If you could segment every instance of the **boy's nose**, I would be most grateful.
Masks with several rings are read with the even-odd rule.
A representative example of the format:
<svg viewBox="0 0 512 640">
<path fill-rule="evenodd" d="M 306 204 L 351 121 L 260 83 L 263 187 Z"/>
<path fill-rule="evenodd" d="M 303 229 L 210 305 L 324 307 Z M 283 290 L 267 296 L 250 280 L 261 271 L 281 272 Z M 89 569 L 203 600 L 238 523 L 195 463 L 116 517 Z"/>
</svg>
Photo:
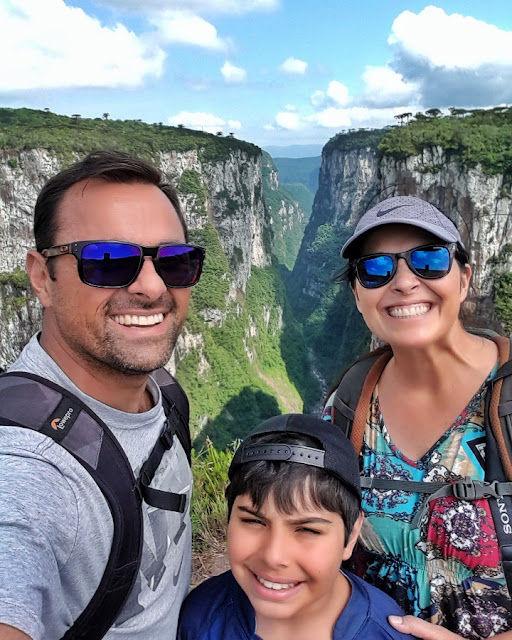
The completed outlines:
<svg viewBox="0 0 512 640">
<path fill-rule="evenodd" d="M 290 544 L 289 538 L 284 531 L 271 531 L 267 537 L 263 550 L 263 556 L 269 568 L 276 567 L 282 567 L 287 566 L 289 562 Z"/>
</svg>

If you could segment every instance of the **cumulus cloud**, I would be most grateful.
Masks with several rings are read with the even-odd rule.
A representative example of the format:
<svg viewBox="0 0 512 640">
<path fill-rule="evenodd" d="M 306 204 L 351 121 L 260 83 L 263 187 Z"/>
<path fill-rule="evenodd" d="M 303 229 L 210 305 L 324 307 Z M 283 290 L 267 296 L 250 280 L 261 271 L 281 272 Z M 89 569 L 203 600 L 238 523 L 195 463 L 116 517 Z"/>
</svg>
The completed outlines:
<svg viewBox="0 0 512 640">
<path fill-rule="evenodd" d="M 342 83 L 336 80 L 330 82 L 326 91 L 320 90 L 315 91 L 311 96 L 310 100 L 312 105 L 317 109 L 325 109 L 331 107 L 337 108 L 348 104 L 350 97 L 348 88 Z"/>
<path fill-rule="evenodd" d="M 149 19 L 149 22 L 155 26 L 158 30 L 162 39 L 165 43 L 174 44 L 191 45 L 213 50 L 225 50 L 227 47 L 227 42 L 219 37 L 215 26 L 203 18 L 188 11 L 179 11 L 167 10 Z"/>
<path fill-rule="evenodd" d="M 429 6 L 417 14 L 405 10 L 394 20 L 388 41 L 393 51 L 392 69 L 401 75 L 405 83 L 417 83 L 423 104 L 440 107 L 453 105 L 482 106 L 512 101 L 512 33 L 471 17 L 458 14 L 448 14 L 440 8 Z"/>
<path fill-rule="evenodd" d="M 363 74 L 365 102 L 374 105 L 390 106 L 403 104 L 418 95 L 419 91 L 419 85 L 415 82 L 406 82 L 401 74 L 396 72 L 388 67 L 381 67 L 367 66 Z"/>
<path fill-rule="evenodd" d="M 232 64 L 227 60 L 221 68 L 221 73 L 226 83 L 233 84 L 239 84 L 245 81 L 247 76 L 245 69 L 236 66 Z"/>
<path fill-rule="evenodd" d="M 144 3 L 139 0 L 96 0 L 97 4 L 113 7 L 120 10 L 128 10 L 139 13 L 147 13 L 153 11 L 159 11 L 168 9 L 177 10 L 186 10 L 197 13 L 210 14 L 241 14 L 258 11 L 271 11 L 279 8 L 281 4 L 280 0 L 241 0 L 144 0 Z"/>
<path fill-rule="evenodd" d="M 275 118 L 276 124 L 279 128 L 290 130 L 298 130 L 302 125 L 301 118 L 299 114 L 295 112 L 285 111 L 277 113 Z"/>
<path fill-rule="evenodd" d="M 307 71 L 308 63 L 299 59 L 292 57 L 287 57 L 279 67 L 280 70 L 286 73 L 302 75 Z"/>
<path fill-rule="evenodd" d="M 212 133 L 215 133 L 227 125 L 231 129 L 238 130 L 242 128 L 241 121 L 230 119 L 226 120 L 211 113 L 199 112 L 180 111 L 179 113 L 168 118 L 168 124 L 175 126 L 181 124 L 188 128 L 197 129 Z"/>
<path fill-rule="evenodd" d="M 294 112 L 277 112 L 273 123 L 265 124 L 265 130 L 300 131 L 322 130 L 322 135 L 331 135 L 344 129 L 371 128 L 382 127 L 394 122 L 394 116 L 398 112 L 411 112 L 411 106 L 401 106 L 390 108 L 372 108 L 361 106 L 351 106 L 343 108 L 329 107 L 310 115 L 304 115 Z"/>
<path fill-rule="evenodd" d="M 135 87 L 140 85 L 147 76 L 161 76 L 166 53 L 158 46 L 151 44 L 146 38 L 138 36 L 121 24 L 110 27 L 106 27 L 79 8 L 67 6 L 62 0 L 4 0 L 0 5 L 0 58 L 4 61 L 0 69 L 0 90 L 8 92 L 32 89 L 49 89 L 63 87 Z"/>
</svg>

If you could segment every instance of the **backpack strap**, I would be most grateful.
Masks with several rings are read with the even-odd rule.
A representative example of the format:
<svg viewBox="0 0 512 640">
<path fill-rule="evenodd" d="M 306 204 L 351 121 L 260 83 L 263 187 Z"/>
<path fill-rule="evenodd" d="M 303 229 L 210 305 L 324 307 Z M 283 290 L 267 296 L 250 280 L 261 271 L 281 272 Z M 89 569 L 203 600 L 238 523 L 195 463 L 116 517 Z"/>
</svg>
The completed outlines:
<svg viewBox="0 0 512 640">
<path fill-rule="evenodd" d="M 350 367 L 342 378 L 334 396 L 333 405 L 333 422 L 340 427 L 351 440 L 357 453 L 361 451 L 366 423 L 368 409 L 374 388 L 385 366 L 392 356 L 391 349 L 381 353 L 376 353 L 357 361 Z"/>
<path fill-rule="evenodd" d="M 510 360 L 511 346 L 511 339 L 497 335 L 493 340 L 497 345 L 499 353 L 500 368 L 492 380 L 492 392 L 489 407 L 489 420 L 497 445 L 501 461 L 508 479 L 512 481 L 512 423 L 511 419 L 512 411 L 512 360 Z"/>
<path fill-rule="evenodd" d="M 78 398 L 63 388 L 36 375 L 23 372 L 13 372 L 0 375 L 0 424 L 29 428 L 48 436 L 65 448 L 90 474 L 102 492 L 109 507 L 113 521 L 113 539 L 109 558 L 99 586 L 88 605 L 64 636 L 62 640 L 94 640 L 102 638 L 115 621 L 131 590 L 138 574 L 142 549 L 143 527 L 140 497 L 130 464 L 122 448 L 105 423 Z"/>
</svg>

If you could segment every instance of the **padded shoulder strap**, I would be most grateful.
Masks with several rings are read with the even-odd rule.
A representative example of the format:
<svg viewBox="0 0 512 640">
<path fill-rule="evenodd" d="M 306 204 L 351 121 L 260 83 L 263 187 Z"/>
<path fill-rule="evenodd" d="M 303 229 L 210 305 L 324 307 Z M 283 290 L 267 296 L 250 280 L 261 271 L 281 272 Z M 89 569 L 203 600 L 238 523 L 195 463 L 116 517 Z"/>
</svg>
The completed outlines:
<svg viewBox="0 0 512 640">
<path fill-rule="evenodd" d="M 141 502 L 131 467 L 123 450 L 105 423 L 76 397 L 65 389 L 36 375 L 18 372 L 0 375 L 0 424 L 33 429 L 55 440 L 71 454 L 90 474 L 102 492 L 109 506 L 113 521 L 113 539 L 110 555 L 100 585 L 86 608 L 64 636 L 62 640 L 99 640 L 105 635 L 116 619 L 132 588 L 138 573 L 142 548 L 142 519 Z"/>
<path fill-rule="evenodd" d="M 345 433 L 349 436 L 358 454 L 362 447 L 367 414 L 372 392 L 378 380 L 383 369 L 393 354 L 390 350 L 383 353 L 378 353 L 356 361 L 347 371 L 340 382 L 333 401 L 334 412 L 334 423 L 342 428 Z"/>
<path fill-rule="evenodd" d="M 177 380 L 163 367 L 151 373 L 155 380 L 160 387 L 163 399 L 165 411 L 168 417 L 172 417 L 175 427 L 176 434 L 186 454 L 190 465 L 192 446 L 189 425 L 189 404 L 188 399 L 183 389 Z"/>
<path fill-rule="evenodd" d="M 489 415 L 491 428 L 496 441 L 501 461 L 508 479 L 512 481 L 512 374 L 512 363 L 510 359 L 511 347 L 511 339 L 496 335 L 493 339 L 498 346 L 500 367 L 492 382 L 492 393 L 489 406 Z"/>
</svg>

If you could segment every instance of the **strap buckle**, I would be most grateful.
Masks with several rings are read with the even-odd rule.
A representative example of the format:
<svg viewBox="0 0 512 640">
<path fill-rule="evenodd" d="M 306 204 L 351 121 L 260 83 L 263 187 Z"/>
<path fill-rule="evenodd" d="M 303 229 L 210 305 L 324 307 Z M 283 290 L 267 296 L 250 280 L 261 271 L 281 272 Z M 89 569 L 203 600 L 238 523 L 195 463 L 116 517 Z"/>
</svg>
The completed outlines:
<svg viewBox="0 0 512 640">
<path fill-rule="evenodd" d="M 473 480 L 467 476 L 464 480 L 460 480 L 452 484 L 453 494 L 457 499 L 469 501 L 485 498 L 496 498 L 500 497 L 498 490 L 498 482 L 496 481 L 486 483 Z"/>
</svg>

